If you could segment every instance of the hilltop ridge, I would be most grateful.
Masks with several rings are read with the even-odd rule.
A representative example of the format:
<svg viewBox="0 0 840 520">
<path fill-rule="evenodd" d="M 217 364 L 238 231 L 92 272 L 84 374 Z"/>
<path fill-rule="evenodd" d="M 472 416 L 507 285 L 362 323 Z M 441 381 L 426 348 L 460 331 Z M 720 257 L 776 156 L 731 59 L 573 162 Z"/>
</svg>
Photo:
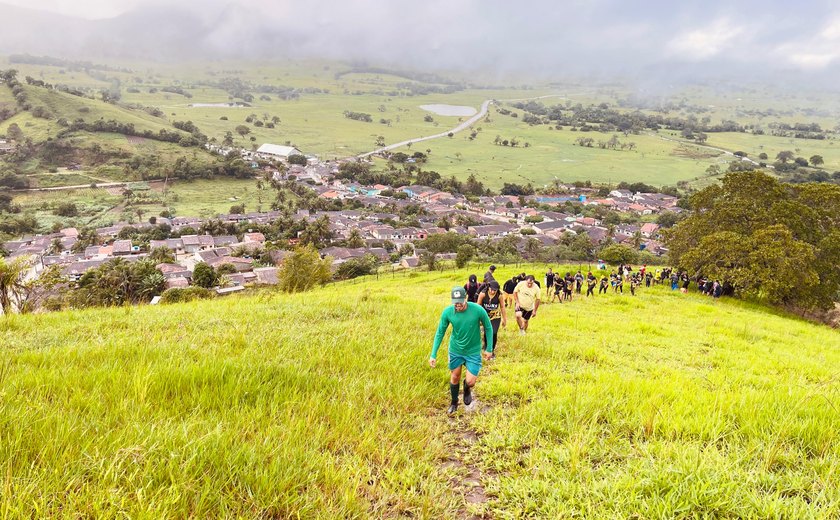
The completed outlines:
<svg viewBox="0 0 840 520">
<path fill-rule="evenodd" d="M 447 371 L 429 369 L 426 361 L 440 311 L 447 305 L 448 290 L 483 265 L 457 271 L 392 275 L 340 283 L 296 296 L 263 291 L 253 295 L 167 306 L 99 309 L 10 317 L 0 321 L 0 338 L 7 352 L 0 379 L 3 442 L 0 451 L 11 477 L 2 504 L 9 513 L 53 515 L 69 510 L 96 515 L 221 516 L 387 517 L 406 515 L 438 518 L 490 514 L 500 517 L 620 516 L 831 517 L 840 513 L 836 379 L 840 362 L 837 332 L 748 303 L 650 288 L 637 295 L 611 294 L 542 307 L 526 338 L 504 330 L 497 360 L 486 365 L 478 380 L 476 412 L 445 418 Z M 540 266 L 498 267 L 499 280 L 522 270 L 541 274 Z M 452 484 L 477 473 L 483 494 L 470 494 L 471 487 Z"/>
</svg>

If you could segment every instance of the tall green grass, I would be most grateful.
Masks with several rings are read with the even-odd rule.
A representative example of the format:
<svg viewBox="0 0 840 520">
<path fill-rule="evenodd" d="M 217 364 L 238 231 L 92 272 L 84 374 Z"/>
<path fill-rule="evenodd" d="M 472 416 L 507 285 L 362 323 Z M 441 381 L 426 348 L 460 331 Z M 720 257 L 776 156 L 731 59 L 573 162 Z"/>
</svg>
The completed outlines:
<svg viewBox="0 0 840 520">
<path fill-rule="evenodd" d="M 653 289 L 544 306 L 523 339 L 510 327 L 501 333 L 499 357 L 482 372 L 476 392 L 487 411 L 465 415 L 452 424 L 443 414 L 448 399 L 446 369 L 429 369 L 426 362 L 438 317 L 453 283 L 463 283 L 474 268 L 455 272 L 405 275 L 338 284 L 294 297 L 265 291 L 254 295 L 167 306 L 77 311 L 0 319 L 0 517 L 94 517 L 454 518 L 463 510 L 463 500 L 450 484 L 460 470 L 443 464 L 456 444 L 454 428 L 470 427 L 480 435 L 464 461 L 480 468 L 491 500 L 483 509 L 499 518 L 837 517 L 838 511 L 838 336 L 835 331 L 745 304 Z M 498 279 L 523 270 L 499 267 Z"/>
</svg>

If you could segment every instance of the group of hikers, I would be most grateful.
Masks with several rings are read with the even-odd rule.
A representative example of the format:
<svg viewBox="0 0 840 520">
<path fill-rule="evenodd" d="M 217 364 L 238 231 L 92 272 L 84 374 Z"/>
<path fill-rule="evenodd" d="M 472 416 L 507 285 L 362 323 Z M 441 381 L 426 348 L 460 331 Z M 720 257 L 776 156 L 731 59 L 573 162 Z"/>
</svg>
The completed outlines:
<svg viewBox="0 0 840 520">
<path fill-rule="evenodd" d="M 467 373 L 464 379 L 463 401 L 466 406 L 472 403 L 472 388 L 475 384 L 482 364 L 482 358 L 489 360 L 495 357 L 499 327 L 506 328 L 508 309 L 513 304 L 520 335 L 525 335 L 531 318 L 536 318 L 541 299 L 541 288 L 533 275 L 522 275 L 507 281 L 504 290 L 494 276 L 495 266 L 491 264 L 480 285 L 475 275 L 470 275 L 467 285 L 454 287 L 450 293 L 452 305 L 445 308 L 440 318 L 429 361 L 430 367 L 435 367 L 438 350 L 448 327 L 452 326 L 449 345 L 449 362 L 451 403 L 447 413 L 452 414 L 457 410 L 462 368 L 466 365 Z"/>
<path fill-rule="evenodd" d="M 523 272 L 513 276 L 501 285 L 495 278 L 495 266 L 491 265 L 480 283 L 476 275 L 470 275 L 467 284 L 452 288 L 450 294 L 452 305 L 446 307 L 441 315 L 435 336 L 429 363 L 434 368 L 439 348 L 447 329 L 452 326 L 449 347 L 450 389 L 451 399 L 448 414 L 457 411 L 463 365 L 467 368 L 463 391 L 463 403 L 470 406 L 472 400 L 472 389 L 475 385 L 483 360 L 493 359 L 496 355 L 499 329 L 506 329 L 508 310 L 513 308 L 520 335 L 525 335 L 531 319 L 536 318 L 542 299 L 542 286 L 535 276 Z M 547 303 L 571 301 L 574 294 L 580 295 L 585 287 L 587 297 L 594 297 L 596 286 L 598 294 L 607 294 L 610 288 L 615 293 L 624 293 L 624 285 L 628 284 L 631 295 L 635 296 L 640 287 L 670 283 L 672 290 L 688 291 L 691 280 L 687 272 L 666 268 L 649 269 L 645 264 L 635 272 L 631 266 L 622 264 L 608 274 L 605 265 L 599 261 L 600 279 L 590 270 L 587 274 L 566 272 L 564 276 L 549 268 L 543 280 L 549 299 Z M 701 293 L 717 299 L 727 290 L 719 281 L 698 277 L 697 282 Z"/>
</svg>

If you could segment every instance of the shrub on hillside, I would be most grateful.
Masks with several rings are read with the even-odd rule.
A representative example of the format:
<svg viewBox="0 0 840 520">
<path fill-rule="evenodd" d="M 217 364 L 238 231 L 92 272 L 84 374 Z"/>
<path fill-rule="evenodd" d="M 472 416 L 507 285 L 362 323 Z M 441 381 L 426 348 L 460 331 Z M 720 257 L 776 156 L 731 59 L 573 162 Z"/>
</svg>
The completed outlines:
<svg viewBox="0 0 840 520">
<path fill-rule="evenodd" d="M 211 290 L 201 287 L 189 287 L 187 288 L 170 288 L 162 293 L 160 303 L 163 304 L 169 304 L 187 302 L 202 299 L 209 299 L 215 297 L 215 293 Z"/>
<path fill-rule="evenodd" d="M 464 244 L 458 247 L 455 261 L 458 268 L 462 268 L 466 266 L 474 257 L 476 253 L 476 248 L 469 244 Z"/>
<path fill-rule="evenodd" d="M 331 268 L 331 257 L 322 258 L 315 248 L 310 246 L 296 248 L 284 261 L 278 272 L 278 285 L 281 290 L 288 292 L 297 292 L 309 290 L 317 285 L 324 285 L 332 279 Z"/>
<path fill-rule="evenodd" d="M 193 285 L 204 288 L 210 288 L 216 285 L 218 280 L 218 276 L 212 266 L 204 262 L 200 262 L 195 265 L 192 279 Z"/>
<path fill-rule="evenodd" d="M 56 215 L 66 217 L 73 217 L 78 216 L 79 212 L 76 204 L 72 202 L 61 202 L 56 208 L 54 212 Z"/>
<path fill-rule="evenodd" d="M 375 274 L 379 263 L 376 257 L 371 254 L 367 254 L 361 258 L 355 258 L 342 263 L 337 267 L 334 277 L 338 280 L 342 280 Z"/>
<path fill-rule="evenodd" d="M 113 259 L 98 267 L 87 271 L 78 282 L 78 288 L 70 293 L 70 302 L 72 307 L 107 306 L 117 306 L 127 304 L 145 303 L 151 300 L 153 296 L 160 294 L 165 288 L 165 280 L 161 272 L 155 268 L 154 263 L 148 260 L 129 262 L 123 259 Z"/>
<path fill-rule="evenodd" d="M 619 264 L 636 263 L 638 259 L 638 252 L 635 250 L 627 246 L 619 244 L 610 244 L 601 249 L 598 256 L 605 261 L 611 264 Z"/>
</svg>

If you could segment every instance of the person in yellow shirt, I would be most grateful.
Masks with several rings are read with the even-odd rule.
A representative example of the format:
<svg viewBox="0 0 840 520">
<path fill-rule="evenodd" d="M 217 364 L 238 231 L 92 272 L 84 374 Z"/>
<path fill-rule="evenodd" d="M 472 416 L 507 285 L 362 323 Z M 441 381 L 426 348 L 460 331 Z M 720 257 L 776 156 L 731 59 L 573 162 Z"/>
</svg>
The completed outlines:
<svg viewBox="0 0 840 520">
<path fill-rule="evenodd" d="M 529 324 L 529 320 L 536 317 L 538 308 L 540 304 L 541 292 L 539 286 L 535 284 L 533 275 L 528 275 L 524 281 L 519 282 L 514 290 L 514 296 L 516 307 L 515 315 L 520 329 L 520 335 L 525 335 Z"/>
</svg>

